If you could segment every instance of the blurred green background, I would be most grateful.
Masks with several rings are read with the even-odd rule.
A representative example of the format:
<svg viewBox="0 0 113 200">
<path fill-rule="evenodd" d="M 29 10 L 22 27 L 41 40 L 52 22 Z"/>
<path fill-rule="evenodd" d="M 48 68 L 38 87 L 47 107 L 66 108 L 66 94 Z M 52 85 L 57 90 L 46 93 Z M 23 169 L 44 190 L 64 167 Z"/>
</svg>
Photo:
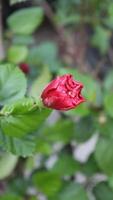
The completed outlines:
<svg viewBox="0 0 113 200">
<path fill-rule="evenodd" d="M 26 76 L 28 85 L 27 94 L 38 98 L 46 84 L 52 79 L 58 75 L 69 73 L 73 74 L 75 79 L 82 82 L 84 85 L 83 94 L 87 101 L 76 108 L 67 112 L 63 112 L 53 111 L 42 126 L 37 131 L 22 138 L 10 137 L 10 133 L 4 136 L 0 132 L 0 199 L 3 200 L 113 200 L 113 0 L 37 0 L 25 1 L 13 0 L 7 1 L 1 0 L 0 21 L 0 63 L 10 63 L 15 64 L 19 67 L 23 63 L 28 65 L 29 72 Z"/>
</svg>

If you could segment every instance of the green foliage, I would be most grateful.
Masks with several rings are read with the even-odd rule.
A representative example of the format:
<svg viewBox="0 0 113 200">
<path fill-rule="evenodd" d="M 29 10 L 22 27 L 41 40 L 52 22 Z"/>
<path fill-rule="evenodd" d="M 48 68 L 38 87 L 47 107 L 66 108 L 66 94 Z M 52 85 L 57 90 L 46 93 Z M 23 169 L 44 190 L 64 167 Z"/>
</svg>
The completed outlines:
<svg viewBox="0 0 113 200">
<path fill-rule="evenodd" d="M 39 190 L 39 191 L 44 193 L 45 194 L 49 197 L 53 196 L 54 194 L 58 192 L 61 187 L 61 182 L 59 178 L 58 174 L 51 172 L 43 171 L 39 172 L 41 171 L 37 172 L 36 175 L 35 173 L 33 177 L 33 181 L 36 186 Z"/>
<path fill-rule="evenodd" d="M 104 138 L 100 138 L 97 144 L 95 152 L 95 158 L 100 168 L 103 172 L 109 176 L 113 175 L 113 151 L 112 147 L 113 143 L 113 139 L 106 138 L 102 137 Z"/>
<path fill-rule="evenodd" d="M 58 61 L 58 48 L 55 42 L 54 42 L 49 41 L 45 42 L 41 44 L 37 47 L 32 48 L 29 54 L 28 61 L 28 62 L 37 66 L 47 66 L 49 67 L 51 71 L 56 72 L 58 68 L 60 65 L 60 61 Z"/>
<path fill-rule="evenodd" d="M 11 103 L 15 101 L 24 97 L 25 93 L 26 93 L 26 89 L 27 85 L 26 84 L 26 80 L 23 73 L 15 66 L 11 64 L 0 64 L 0 104 L 3 105 L 7 103 Z"/>
<path fill-rule="evenodd" d="M 52 169 L 52 171 L 58 174 L 62 177 L 63 176 L 71 176 L 78 171 L 79 171 L 79 167 L 80 167 L 78 162 L 75 160 L 74 159 L 71 155 L 64 153 L 66 154 L 61 154 L 59 158 L 55 164 Z"/>
<path fill-rule="evenodd" d="M 15 167 L 17 163 L 18 159 L 18 157 L 14 155 L 13 155 L 10 153 L 3 153 L 0 157 L 0 180 L 5 178 L 11 174 Z"/>
<path fill-rule="evenodd" d="M 93 46 L 94 46 L 98 48 L 102 54 L 105 54 L 108 50 L 110 43 L 110 35 L 111 37 L 110 31 L 109 31 L 106 29 L 100 26 L 96 26 L 98 27 L 95 27 L 95 32 L 92 38 L 92 42 L 91 40 Z"/>
<path fill-rule="evenodd" d="M 107 200 L 105 199 L 110 200 L 112 200 L 113 198 L 113 192 L 106 182 L 101 182 L 103 183 L 99 183 L 98 186 L 97 184 L 93 191 L 96 198 L 96 200 Z"/>
<path fill-rule="evenodd" d="M 60 194 L 59 194 L 57 199 L 60 200 L 65 200 L 63 199 L 67 200 L 71 200 L 69 199 L 73 200 L 77 199 L 78 200 L 88 200 L 88 198 L 83 188 L 79 184 L 75 183 L 71 183 L 69 184 L 63 188 L 63 189 Z"/>
<path fill-rule="evenodd" d="M 18 11 L 14 13 L 9 17 L 7 22 L 12 32 L 18 34 L 26 34 L 24 35 L 32 34 L 35 30 L 41 23 L 43 18 L 43 10 L 39 7 L 35 8 L 37 7 L 33 7 L 29 8 L 25 8 Z"/>
<path fill-rule="evenodd" d="M 49 111 L 45 109 L 42 113 L 41 110 L 33 99 L 23 99 L 19 101 L 18 101 L 10 106 L 10 105 L 5 106 L 1 111 L 1 116 L 2 114 L 1 121 L 1 128 L 3 132 L 4 133 L 9 136 L 16 137 L 21 137 L 25 135 L 38 129 L 42 122 L 45 120 L 49 113 Z"/>
<path fill-rule="evenodd" d="M 36 78 L 32 85 L 30 90 L 30 94 L 31 96 L 36 98 L 40 98 L 41 94 L 43 90 L 47 84 L 48 83 L 49 83 L 51 79 L 51 75 L 49 69 L 47 67 L 43 67 L 45 68 L 43 69 L 41 75 Z"/>
<path fill-rule="evenodd" d="M 17 64 L 24 61 L 26 58 L 28 54 L 28 50 L 26 46 L 11 46 L 8 51 L 8 61 L 13 63 L 16 64 Z"/>
<path fill-rule="evenodd" d="M 26 199 L 33 200 L 39 200 L 43 198 L 50 200 L 86 200 L 90 199 L 103 200 L 113 200 L 113 194 L 113 114 L 113 70 L 108 70 L 113 64 L 112 55 L 113 47 L 112 43 L 113 15 L 113 4 L 112 0 L 89 0 L 85 1 L 81 0 L 57 0 L 53 1 L 39 0 L 28 1 L 20 0 L 10 0 L 11 5 L 16 4 L 10 9 L 14 11 L 6 20 L 8 25 L 7 31 L 5 27 L 0 28 L 3 32 L 2 41 L 0 36 L 0 56 L 3 43 L 5 45 L 6 55 L 4 60 L 0 61 L 0 180 L 0 200 L 22 200 Z M 84 84 L 83 92 L 86 102 L 74 109 L 66 112 L 62 112 L 54 111 L 51 115 L 51 110 L 43 107 L 41 97 L 41 93 L 47 84 L 58 75 L 63 75 L 68 73 L 72 74 L 76 80 Z M 30 69 L 26 77 L 16 64 L 20 65 L 21 63 L 26 64 Z M 8 11 L 4 1 L 3 13 L 4 18 L 4 10 Z M 93 139 L 98 141 L 95 147 L 94 145 L 95 141 Z M 78 158 L 81 150 L 83 154 Z M 92 150 L 88 152 L 89 145 Z M 81 161 L 84 156 L 84 162 Z M 102 182 L 104 178 L 106 181 Z M 98 174 L 100 175 L 98 180 Z"/>
</svg>

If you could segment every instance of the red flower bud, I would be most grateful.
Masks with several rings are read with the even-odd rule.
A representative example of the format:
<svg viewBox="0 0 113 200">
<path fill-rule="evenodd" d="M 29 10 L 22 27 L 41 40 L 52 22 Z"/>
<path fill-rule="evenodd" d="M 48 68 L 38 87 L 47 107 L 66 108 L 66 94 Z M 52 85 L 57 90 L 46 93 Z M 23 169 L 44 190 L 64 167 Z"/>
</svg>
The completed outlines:
<svg viewBox="0 0 113 200">
<path fill-rule="evenodd" d="M 81 96 L 81 91 L 83 87 L 83 84 L 74 80 L 73 79 L 72 75 L 68 74 L 62 76 L 60 76 L 55 79 L 47 85 L 47 86 L 42 93 L 41 97 L 44 105 L 47 107 L 58 110 L 69 110 L 74 108 L 80 104 L 81 103 L 85 101 L 84 97 Z"/>
<path fill-rule="evenodd" d="M 21 63 L 19 66 L 19 67 L 25 74 L 29 74 L 30 70 L 29 65 L 25 63 Z"/>
</svg>

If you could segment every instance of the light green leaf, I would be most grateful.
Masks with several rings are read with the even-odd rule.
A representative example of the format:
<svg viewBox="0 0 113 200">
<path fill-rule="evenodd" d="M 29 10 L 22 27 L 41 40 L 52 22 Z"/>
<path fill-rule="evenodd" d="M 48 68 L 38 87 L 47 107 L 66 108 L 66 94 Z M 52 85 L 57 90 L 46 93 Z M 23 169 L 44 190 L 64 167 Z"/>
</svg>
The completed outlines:
<svg viewBox="0 0 113 200">
<path fill-rule="evenodd" d="M 29 35 L 27 34 L 32 34 L 35 30 L 41 23 L 43 18 L 43 12 L 42 8 L 38 7 L 33 7 L 29 8 L 24 8 L 20 10 L 15 12 L 10 16 L 9 17 L 7 22 L 10 28 L 14 33 L 19 34 L 24 34 Z"/>
<path fill-rule="evenodd" d="M 43 90 L 47 84 L 51 79 L 51 75 L 49 69 L 47 67 L 43 67 L 45 68 L 43 69 L 41 75 L 37 77 L 37 78 L 33 83 L 30 90 L 30 94 L 31 96 L 36 98 L 39 99 L 40 99 L 41 94 Z"/>
<path fill-rule="evenodd" d="M 58 192 L 61 187 L 62 182 L 61 181 L 58 175 L 59 174 L 57 174 L 50 172 L 44 171 L 41 171 L 37 172 L 35 175 L 34 173 L 33 180 L 34 184 L 35 184 L 39 191 L 43 193 L 49 197 L 49 196 L 53 196 L 54 195 Z"/>
<path fill-rule="evenodd" d="M 27 85 L 26 80 L 24 75 L 21 71 L 20 69 L 19 69 L 15 66 L 11 64 L 0 64 L 0 104 L 3 105 L 7 103 L 11 103 L 17 100 L 22 98 L 25 94 Z"/>
<path fill-rule="evenodd" d="M 38 106 L 34 99 L 22 99 L 13 104 L 5 106 L 1 111 L 1 115 L 2 115 L 0 119 L 1 128 L 4 134 L 14 137 L 21 137 L 27 134 L 36 130 L 37 130 L 47 117 L 49 115 L 50 111 L 49 109 L 45 109 L 45 108 L 41 110 Z"/>
<path fill-rule="evenodd" d="M 18 45 L 19 46 L 15 45 L 17 46 L 11 46 L 8 50 L 8 61 L 13 63 L 16 64 L 17 64 L 24 61 L 26 58 L 28 54 L 28 50 L 26 46 L 22 46 Z"/>
<path fill-rule="evenodd" d="M 0 196 L 0 199 L 3 200 L 24 200 L 22 198 L 15 194 L 7 193 L 9 194 L 4 194 Z"/>
<path fill-rule="evenodd" d="M 18 159 L 18 157 L 10 153 L 2 153 L 0 156 L 0 180 L 4 179 L 5 178 L 11 174 L 15 167 L 17 163 Z"/>
<path fill-rule="evenodd" d="M 103 172 L 109 176 L 113 175 L 113 147 L 112 149 L 113 143 L 113 139 L 105 138 L 100 138 L 97 144 L 95 152 L 95 158 L 100 168 Z"/>
</svg>

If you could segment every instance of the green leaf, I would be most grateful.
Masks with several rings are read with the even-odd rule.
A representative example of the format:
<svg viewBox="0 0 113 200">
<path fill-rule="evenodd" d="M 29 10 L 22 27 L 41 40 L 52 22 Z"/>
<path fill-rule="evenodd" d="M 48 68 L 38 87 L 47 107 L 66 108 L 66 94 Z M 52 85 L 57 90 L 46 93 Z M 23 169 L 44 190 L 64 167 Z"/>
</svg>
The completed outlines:
<svg viewBox="0 0 113 200">
<path fill-rule="evenodd" d="M 111 117 L 113 117 L 113 93 L 110 92 L 109 94 L 109 92 L 105 94 L 104 101 L 104 105 L 106 113 Z"/>
<path fill-rule="evenodd" d="M 51 143 L 47 142 L 49 141 L 44 140 L 44 138 L 38 138 L 38 140 L 36 142 L 36 146 L 35 150 L 36 152 L 44 155 L 48 155 L 52 154 L 52 150 L 53 151 Z"/>
<path fill-rule="evenodd" d="M 80 169 L 82 173 L 83 173 L 87 176 L 89 177 L 92 176 L 96 173 L 100 172 L 100 170 L 97 164 L 93 153 L 89 158 L 87 162 L 83 164 L 82 164 Z"/>
<path fill-rule="evenodd" d="M 32 156 L 35 151 L 35 149 L 36 143 L 35 145 L 36 137 L 35 139 L 31 136 L 23 138 L 25 139 L 14 138 L 13 136 L 13 138 L 4 134 L 0 132 L 0 145 L 3 150 L 10 152 L 18 156 L 26 157 L 28 156 Z"/>
<path fill-rule="evenodd" d="M 112 70 L 106 75 L 103 85 L 104 89 L 109 92 L 112 92 L 113 88 L 113 70 Z"/>
<path fill-rule="evenodd" d="M 113 119 L 108 117 L 108 119 L 107 117 L 105 122 L 98 125 L 98 129 L 101 135 L 105 136 L 109 138 L 112 138 L 113 140 Z"/>
<path fill-rule="evenodd" d="M 87 116 L 89 117 L 80 118 L 82 119 L 78 121 L 75 125 L 74 137 L 76 141 L 82 143 L 80 142 L 84 142 L 86 141 L 94 134 L 96 130 L 96 126 L 95 119 L 93 116 Z M 89 125 L 90 123 L 90 127 Z"/>
<path fill-rule="evenodd" d="M 32 7 L 30 8 L 24 8 L 20 10 L 15 12 L 11 15 L 9 17 L 7 22 L 9 26 L 12 31 L 13 32 L 17 34 L 26 34 L 24 35 L 32 34 L 35 30 L 41 23 L 43 18 L 43 11 L 41 7 Z"/>
<path fill-rule="evenodd" d="M 64 176 L 71 176 L 78 171 L 79 171 L 79 167 L 80 167 L 77 161 L 75 160 L 74 159 L 71 155 L 67 154 L 61 154 L 59 158 L 51 170 L 55 173 L 59 174 L 61 177 Z"/>
<path fill-rule="evenodd" d="M 95 33 L 92 38 L 92 45 L 98 48 L 99 48 L 99 49 L 103 55 L 104 54 L 107 52 L 107 51 L 109 47 L 110 43 L 110 37 L 111 35 L 109 31 L 103 27 L 101 26 L 96 26 L 95 29 Z"/>
<path fill-rule="evenodd" d="M 108 186 L 107 182 L 103 182 L 98 184 L 94 187 L 93 192 L 96 198 L 96 200 L 113 200 L 113 193 L 112 189 Z"/>
<path fill-rule="evenodd" d="M 59 67 L 60 65 L 61 67 L 60 61 L 58 59 L 58 48 L 56 44 L 56 43 L 48 41 L 47 42 L 41 43 L 39 46 L 32 49 L 31 49 L 28 59 L 28 63 L 35 64 L 33 65 L 41 66 L 41 65 L 49 67 L 49 68 L 52 72 L 56 72 Z"/>
<path fill-rule="evenodd" d="M 46 66 L 42 71 L 41 75 L 37 77 L 37 78 L 33 83 L 31 87 L 30 92 L 29 92 L 31 96 L 36 98 L 39 99 L 40 99 L 41 94 L 43 90 L 47 84 L 51 79 L 51 75 L 49 70 Z"/>
<path fill-rule="evenodd" d="M 61 141 L 65 144 L 69 142 L 72 139 L 74 130 L 74 123 L 71 121 L 65 120 L 61 120 L 59 121 L 54 125 L 45 127 L 42 134 L 43 134 L 44 138 L 48 139 L 46 140 L 53 142 L 58 141 L 62 142 Z"/>
<path fill-rule="evenodd" d="M 26 58 L 28 54 L 28 50 L 26 46 L 21 46 L 23 45 L 19 46 L 21 45 L 16 46 L 18 45 L 14 46 L 11 46 L 8 50 L 8 61 L 13 63 L 16 64 L 17 64 L 24 61 Z"/>
<path fill-rule="evenodd" d="M 84 104 L 81 104 L 77 107 L 74 109 L 70 110 L 64 113 L 68 116 L 74 116 L 72 117 L 76 116 L 79 117 L 77 116 L 82 117 L 84 117 L 90 115 L 90 109 L 89 109 L 87 104 L 86 103 L 82 103 Z"/>
<path fill-rule="evenodd" d="M 0 198 L 2 200 L 24 200 L 22 198 L 14 194 L 9 193 L 7 194 L 1 195 Z"/>
<path fill-rule="evenodd" d="M 103 172 L 109 176 L 113 175 L 113 147 L 112 149 L 113 143 L 113 139 L 104 138 L 100 138 L 96 146 L 95 154 L 95 158 L 100 168 Z"/>
<path fill-rule="evenodd" d="M 36 130 L 37 130 L 47 117 L 49 115 L 50 111 L 49 109 L 40 109 L 35 100 L 31 98 L 32 99 L 24 99 L 17 101 L 17 102 L 10 105 L 5 106 L 1 111 L 2 118 L 1 116 L 0 120 L 1 128 L 4 134 L 14 137 L 21 137 L 27 134 Z"/>
<path fill-rule="evenodd" d="M 66 186 L 65 187 L 58 196 L 57 200 L 88 200 L 88 199 L 87 195 L 85 191 L 82 187 L 83 186 L 78 185 L 80 184 L 75 183 L 71 183 Z"/>
<path fill-rule="evenodd" d="M 49 197 L 54 195 L 58 192 L 61 187 L 62 183 L 58 175 L 59 174 L 51 173 L 53 172 L 44 171 L 41 171 L 37 172 L 35 175 L 34 173 L 33 180 L 34 184 L 35 184 L 39 191 L 43 193 Z"/>
<path fill-rule="evenodd" d="M 5 178 L 11 174 L 15 167 L 17 163 L 18 159 L 18 157 L 14 155 L 13 155 L 10 153 L 2 153 L 0 156 L 0 180 Z"/>
<path fill-rule="evenodd" d="M 11 64 L 0 64 L 0 104 L 4 104 L 3 105 L 7 103 L 11 103 L 17 100 L 22 98 L 25 94 L 27 85 L 26 80 L 24 74 L 21 72 L 22 71 L 13 65 Z"/>
</svg>

